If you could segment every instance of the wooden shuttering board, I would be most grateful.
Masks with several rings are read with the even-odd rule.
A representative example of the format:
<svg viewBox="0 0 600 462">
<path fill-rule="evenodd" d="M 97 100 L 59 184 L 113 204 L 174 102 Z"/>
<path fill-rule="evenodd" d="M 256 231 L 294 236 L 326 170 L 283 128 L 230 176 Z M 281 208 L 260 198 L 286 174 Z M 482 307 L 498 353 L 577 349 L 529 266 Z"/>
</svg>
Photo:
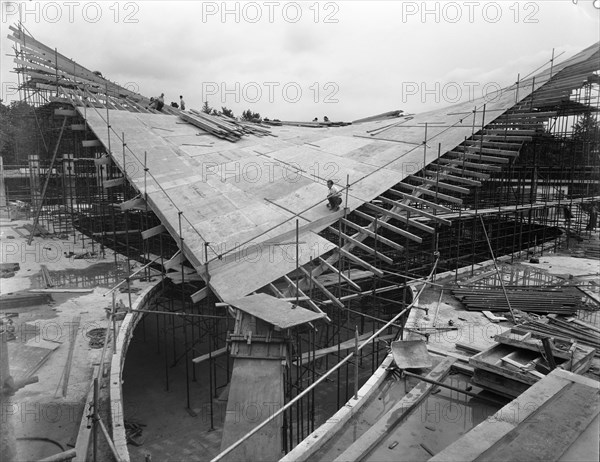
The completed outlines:
<svg viewBox="0 0 600 462">
<path fill-rule="evenodd" d="M 283 301 L 266 294 L 254 294 L 235 300 L 225 301 L 230 305 L 242 311 L 258 318 L 281 329 L 286 329 L 317 320 L 325 317 L 325 314 L 317 313 L 295 305 L 289 302 Z"/>
<path fill-rule="evenodd" d="M 371 138 L 368 131 L 382 126 L 378 122 L 321 130 L 298 127 L 271 127 L 273 137 L 245 136 L 235 143 L 213 137 L 171 115 L 109 110 L 111 128 L 110 143 L 106 126 L 107 110 L 76 108 L 105 147 L 110 145 L 114 152 L 113 161 L 126 172 L 127 178 L 142 194 L 147 193 L 148 203 L 167 230 L 179 242 L 179 211 L 183 212 L 181 222 L 185 256 L 204 275 L 205 245 L 208 241 L 208 272 L 217 296 L 230 298 L 245 295 L 286 274 L 291 266 L 284 261 L 274 263 L 263 259 L 249 267 L 226 257 L 241 248 L 251 249 L 260 244 L 294 232 L 296 218 L 302 225 L 320 223 L 312 232 L 316 233 L 337 221 L 340 217 L 326 209 L 325 177 L 333 177 L 342 188 L 349 176 L 350 188 L 342 193 L 349 212 L 377 197 L 411 174 L 438 158 L 437 149 L 431 148 L 424 153 L 424 123 L 439 122 L 444 126 L 428 127 L 428 141 L 434 144 L 440 143 L 442 152 L 450 151 L 471 135 L 473 123 L 481 123 L 481 111 L 473 115 L 472 107 L 487 104 L 488 115 L 499 116 L 515 104 L 515 90 L 506 90 L 494 101 L 474 101 L 415 116 L 412 120 L 398 119 L 402 123 Z M 274 265 L 268 271 L 272 280 L 252 276 L 242 289 L 230 289 L 231 282 L 246 278 L 248 270 L 259 273 Z M 531 84 L 524 84 L 519 89 L 519 98 L 525 98 L 531 91 Z M 305 255 L 305 262 L 324 253 L 323 247 Z M 419 188 L 409 189 L 435 198 L 436 193 Z M 437 193 L 438 198 L 460 203 L 459 199 Z M 379 135 L 398 139 L 399 143 L 377 139 Z M 545 82 L 546 77 L 536 78 L 536 90 Z M 585 53 L 571 61 L 576 64 L 589 56 Z M 127 146 L 122 156 L 122 132 Z M 144 167 L 148 169 L 145 180 Z"/>
<path fill-rule="evenodd" d="M 531 387 L 514 400 L 432 458 L 431 462 L 508 460 L 521 461 L 555 461 L 578 445 L 588 446 L 577 448 L 579 453 L 592 454 L 592 458 L 578 460 L 598 460 L 598 430 L 591 429 L 595 435 L 591 438 L 583 438 L 591 424 L 597 428 L 597 417 L 600 411 L 600 383 L 595 381 L 557 368 L 547 376 Z"/>
<path fill-rule="evenodd" d="M 234 362 L 221 442 L 221 452 L 233 444 L 269 417 L 283 406 L 283 374 L 280 360 L 236 358 Z M 269 461 L 278 460 L 281 455 L 281 434 L 282 416 L 279 416 L 253 436 L 221 460 L 235 462 L 264 460 Z"/>
</svg>

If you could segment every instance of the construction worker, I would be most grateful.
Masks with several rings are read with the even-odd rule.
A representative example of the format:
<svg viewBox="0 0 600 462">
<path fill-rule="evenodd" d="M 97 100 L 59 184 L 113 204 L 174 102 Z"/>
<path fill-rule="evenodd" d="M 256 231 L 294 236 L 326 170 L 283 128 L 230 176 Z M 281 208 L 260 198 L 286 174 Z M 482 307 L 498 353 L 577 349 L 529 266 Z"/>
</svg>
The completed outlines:
<svg viewBox="0 0 600 462">
<path fill-rule="evenodd" d="M 160 93 L 162 94 L 156 99 L 156 110 L 161 111 L 164 105 L 164 93 Z"/>
<path fill-rule="evenodd" d="M 179 106 L 181 110 L 185 110 L 185 103 L 182 95 L 180 95 L 180 101 Z"/>
<path fill-rule="evenodd" d="M 329 189 L 327 197 L 328 201 L 327 207 L 334 211 L 334 212 L 339 210 L 339 207 L 342 202 L 341 192 L 339 188 L 336 186 L 332 180 L 328 180 L 327 183 L 328 189 Z"/>
</svg>

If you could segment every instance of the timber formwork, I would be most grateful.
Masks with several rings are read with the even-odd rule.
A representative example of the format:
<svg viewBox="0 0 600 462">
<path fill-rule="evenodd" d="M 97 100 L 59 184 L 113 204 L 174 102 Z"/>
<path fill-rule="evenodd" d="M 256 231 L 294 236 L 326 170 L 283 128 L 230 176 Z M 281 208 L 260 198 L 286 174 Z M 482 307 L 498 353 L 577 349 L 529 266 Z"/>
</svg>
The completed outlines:
<svg viewBox="0 0 600 462">
<path fill-rule="evenodd" d="M 573 125 L 583 118 L 595 117 L 599 107 L 598 80 L 582 81 L 598 72 L 597 52 L 588 60 L 552 74 L 553 61 L 548 63 L 551 76 L 536 88 L 535 78 L 516 83 L 514 106 L 500 114 L 489 113 L 485 103 L 473 108 L 471 134 L 446 153 L 423 131 L 423 145 L 437 153 L 437 157 L 381 194 L 351 210 L 346 209 L 341 218 L 318 233 L 330 243 L 332 249 L 257 290 L 279 298 L 294 299 L 304 308 L 325 313 L 329 322 L 315 330 L 314 326 L 293 328 L 284 379 L 285 399 L 294 399 L 347 355 L 356 336 L 375 331 L 412 302 L 411 286 L 419 285 L 434 267 L 439 272 L 453 271 L 491 258 L 487 237 L 495 255 L 514 255 L 554 240 L 566 233 L 580 231 L 587 219 L 586 208 L 599 198 L 598 124 L 590 124 L 574 136 Z M 153 113 L 147 98 L 120 88 L 13 29 L 23 99 L 37 109 L 44 148 L 39 153 L 40 178 L 30 181 L 31 201 L 42 225 L 61 233 L 79 232 L 93 240 L 99 251 L 106 246 L 127 257 L 126 275 L 132 273 L 129 262 L 135 259 L 161 271 L 166 288 L 157 305 L 152 324 L 157 333 L 156 350 L 166 349 L 164 370 L 166 389 L 169 385 L 169 367 L 185 360 L 187 383 L 197 379 L 197 364 L 207 361 L 211 397 L 216 398 L 225 388 L 231 376 L 231 360 L 226 353 L 227 333 L 232 327 L 228 310 L 207 286 L 206 278 L 183 254 L 183 233 L 170 233 L 147 201 L 146 190 L 133 186 L 126 165 L 126 133 L 112 146 L 104 144 L 88 125 L 86 111 L 106 114 L 107 129 L 110 133 L 109 110 Z M 282 449 L 287 453 L 351 397 L 357 385 L 364 383 L 387 353 L 387 343 L 375 341 L 337 371 L 333 381 L 323 383 L 283 414 Z M 392 338 L 403 335 L 402 320 L 388 330 Z M 527 97 L 519 98 L 519 85 L 532 88 Z M 49 183 L 43 196 L 31 184 Z M 193 409 L 188 385 L 186 395 L 186 409 Z M 319 398 L 334 392 L 335 404 Z M 376 135 L 384 139 L 387 131 L 381 128 Z M 567 221 L 565 208 L 574 216 Z M 211 403 L 211 429 L 214 423 Z"/>
</svg>

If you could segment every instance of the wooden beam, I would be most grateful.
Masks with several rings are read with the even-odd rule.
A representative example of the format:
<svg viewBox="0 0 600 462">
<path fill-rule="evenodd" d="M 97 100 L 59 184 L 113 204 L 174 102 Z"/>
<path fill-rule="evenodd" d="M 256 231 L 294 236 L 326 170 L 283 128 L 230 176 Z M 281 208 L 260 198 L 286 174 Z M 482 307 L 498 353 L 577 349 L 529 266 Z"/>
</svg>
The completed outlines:
<svg viewBox="0 0 600 462">
<path fill-rule="evenodd" d="M 533 136 L 539 133 L 535 130 L 521 130 L 517 129 L 513 130 L 497 129 L 484 129 L 482 134 L 493 135 L 498 135 L 510 137 L 515 136 Z"/>
<path fill-rule="evenodd" d="M 299 286 L 294 283 L 287 275 L 284 275 L 284 278 L 289 285 L 296 290 L 299 296 L 306 297 L 306 301 L 311 308 L 316 312 L 320 313 L 325 314 L 325 318 L 324 318 L 327 322 L 331 322 L 331 320 L 321 308 L 314 303 L 299 287 Z"/>
<path fill-rule="evenodd" d="M 75 110 L 63 109 L 55 109 L 54 114 L 56 116 L 73 117 L 77 116 L 77 112 Z"/>
<path fill-rule="evenodd" d="M 374 249 L 359 241 L 343 233 L 332 227 L 327 228 L 337 235 L 342 237 L 345 240 L 352 245 L 360 248 L 371 254 L 376 258 L 380 259 L 391 265 L 393 264 L 393 260 L 385 255 L 382 254 Z"/>
<path fill-rule="evenodd" d="M 392 194 L 410 202 L 416 202 L 436 210 L 449 213 L 453 211 L 453 210 L 443 205 L 434 203 L 419 197 L 406 193 L 401 192 L 391 188 L 388 192 L 392 193 Z"/>
<path fill-rule="evenodd" d="M 144 199 L 140 198 L 136 198 L 129 200 L 119 204 L 121 211 L 124 211 L 132 209 L 144 209 L 147 205 Z"/>
<path fill-rule="evenodd" d="M 445 201 L 462 205 L 463 201 L 459 198 L 434 191 L 424 188 L 403 183 L 399 183 L 403 188 L 418 192 L 425 195 L 432 196 Z"/>
<path fill-rule="evenodd" d="M 160 225 L 156 226 L 144 231 L 141 233 L 143 241 L 144 240 L 149 239 L 149 238 L 157 235 L 167 231 L 164 225 L 160 224 Z"/>
<path fill-rule="evenodd" d="M 383 271 L 382 271 L 349 252 L 341 248 L 336 249 L 340 254 L 353 261 L 364 268 L 372 272 L 379 277 L 383 277 L 384 275 Z"/>
<path fill-rule="evenodd" d="M 349 277 L 344 274 L 344 272 L 335 267 L 331 264 L 321 257 L 319 257 L 319 259 L 322 265 L 323 265 L 329 269 L 333 272 L 337 274 L 345 281 L 358 291 L 362 291 L 362 288 L 352 281 Z"/>
<path fill-rule="evenodd" d="M 284 294 L 272 283 L 269 283 L 268 286 L 273 293 L 274 293 L 276 297 L 281 298 L 285 298 Z"/>
<path fill-rule="evenodd" d="M 485 164 L 468 162 L 469 161 L 460 160 L 456 158 L 452 159 L 446 159 L 442 158 L 438 159 L 438 163 L 444 165 L 448 165 L 462 167 L 462 166 L 475 169 L 496 172 L 502 172 L 502 167 L 494 165 Z"/>
<path fill-rule="evenodd" d="M 363 234 L 384 244 L 399 251 L 404 251 L 404 247 L 391 240 L 386 238 L 371 230 L 363 227 L 354 223 L 349 220 L 342 218 L 341 221 L 347 225 L 350 226 L 358 231 L 358 234 Z"/>
<path fill-rule="evenodd" d="M 94 162 L 96 166 L 103 165 L 107 165 L 111 163 L 113 161 L 112 160 L 109 155 L 104 155 L 104 156 L 94 159 Z"/>
<path fill-rule="evenodd" d="M 518 155 L 518 151 L 510 150 L 504 150 L 486 147 L 470 146 L 458 146 L 454 149 L 461 151 L 463 151 L 480 154 L 478 153 L 497 155 L 512 157 L 516 157 Z"/>
<path fill-rule="evenodd" d="M 410 213 L 420 216 L 426 217 L 438 222 L 443 225 L 450 226 L 451 222 L 441 217 L 410 206 L 406 204 L 386 198 L 382 196 L 380 196 L 377 198 L 389 204 L 403 209 Z"/>
<path fill-rule="evenodd" d="M 486 180 L 490 178 L 490 175 L 482 172 L 472 170 L 468 170 L 459 166 L 459 161 L 452 162 L 454 163 L 443 165 L 431 164 L 427 167 L 435 169 L 434 170 L 438 171 L 446 171 L 458 174 L 469 177 L 478 178 L 482 180 Z"/>
<path fill-rule="evenodd" d="M 74 131 L 84 131 L 86 127 L 86 125 L 84 124 L 72 124 L 70 128 Z"/>
<path fill-rule="evenodd" d="M 98 140 L 83 140 L 82 142 L 82 146 L 85 147 L 93 147 L 102 146 L 102 143 Z"/>
<path fill-rule="evenodd" d="M 204 299 L 208 294 L 208 287 L 204 287 L 190 296 L 192 303 L 197 303 Z"/>
<path fill-rule="evenodd" d="M 414 175 L 409 175 L 408 179 L 409 178 L 413 180 L 418 181 L 422 183 L 436 187 L 436 188 L 448 190 L 462 194 L 469 194 L 470 190 L 466 188 L 437 181 L 438 180 L 425 178 Z"/>
<path fill-rule="evenodd" d="M 103 181 L 103 188 L 106 189 L 124 184 L 125 182 L 125 178 L 123 177 L 122 177 L 114 179 Z"/>
<path fill-rule="evenodd" d="M 449 151 L 446 155 L 456 158 L 463 159 L 479 160 L 485 162 L 490 162 L 504 164 L 508 164 L 510 161 L 510 159 L 506 158 L 491 156 L 487 155 L 471 154 L 462 152 L 454 151 Z"/>
<path fill-rule="evenodd" d="M 426 170 L 425 173 L 427 175 L 435 177 L 438 176 L 443 179 L 452 181 L 464 184 L 475 187 L 479 187 L 483 184 L 479 181 L 444 173 L 438 171 Z"/>
<path fill-rule="evenodd" d="M 198 364 L 210 359 L 215 358 L 227 353 L 228 349 L 227 345 L 226 347 L 221 348 L 210 353 L 192 359 L 192 363 Z"/>
<path fill-rule="evenodd" d="M 326 296 L 328 298 L 336 305 L 340 308 L 345 308 L 344 304 L 337 299 L 329 290 L 314 277 L 305 269 L 303 267 L 299 267 L 300 271 L 320 289 Z"/>
<path fill-rule="evenodd" d="M 395 233 L 414 241 L 418 243 L 422 243 L 422 238 L 390 224 L 382 220 L 377 220 L 378 226 L 385 228 Z M 374 222 L 375 218 L 365 213 L 358 210 L 355 210 L 353 213 L 363 218 L 370 220 Z"/>
<path fill-rule="evenodd" d="M 423 224 L 407 217 L 408 216 L 403 216 L 395 212 L 383 208 L 370 203 L 364 203 L 367 207 L 381 214 L 386 215 L 392 218 L 405 223 L 407 225 L 413 226 L 431 234 L 434 234 L 435 230 L 429 226 Z"/>
<path fill-rule="evenodd" d="M 179 250 L 168 261 L 164 262 L 163 267 L 166 269 L 170 269 L 180 265 L 185 261 L 185 257 L 181 251 Z"/>
</svg>

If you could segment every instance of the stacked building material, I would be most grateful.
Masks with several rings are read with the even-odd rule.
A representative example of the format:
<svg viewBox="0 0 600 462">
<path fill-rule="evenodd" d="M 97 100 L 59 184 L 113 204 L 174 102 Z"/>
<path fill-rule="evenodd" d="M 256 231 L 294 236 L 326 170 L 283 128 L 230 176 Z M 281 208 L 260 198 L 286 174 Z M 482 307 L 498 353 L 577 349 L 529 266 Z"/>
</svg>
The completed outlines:
<svg viewBox="0 0 600 462">
<path fill-rule="evenodd" d="M 580 344 L 592 347 L 596 349 L 596 356 L 600 356 L 600 329 L 592 325 L 574 318 L 567 318 L 550 315 L 541 319 L 538 321 L 532 320 L 525 322 L 518 327 L 529 331 L 550 336 L 562 340 L 575 340 Z"/>
<path fill-rule="evenodd" d="M 552 289 L 548 288 L 525 288 L 523 289 L 506 289 L 511 308 L 527 312 L 561 314 L 572 314 L 583 307 L 582 296 L 569 288 Z M 501 288 L 461 288 L 452 291 L 454 295 L 462 302 L 467 310 L 472 311 L 510 311 L 504 292 Z"/>
<path fill-rule="evenodd" d="M 245 123 L 241 123 L 229 117 L 215 115 L 211 115 L 197 111 L 192 109 L 188 112 L 182 112 L 179 114 L 180 118 L 209 133 L 220 138 L 234 142 L 239 140 L 243 135 L 252 134 L 259 136 L 271 135 L 269 131 L 255 124 Z"/>
</svg>

